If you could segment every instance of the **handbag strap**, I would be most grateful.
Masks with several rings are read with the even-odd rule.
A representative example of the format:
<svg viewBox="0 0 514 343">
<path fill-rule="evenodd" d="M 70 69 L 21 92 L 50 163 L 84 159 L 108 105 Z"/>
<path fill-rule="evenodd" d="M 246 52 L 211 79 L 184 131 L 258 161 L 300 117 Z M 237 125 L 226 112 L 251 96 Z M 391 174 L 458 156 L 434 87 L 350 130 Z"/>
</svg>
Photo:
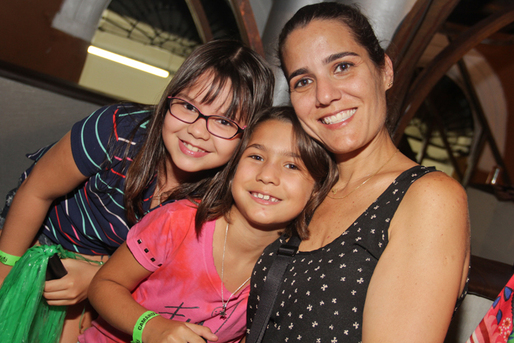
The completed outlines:
<svg viewBox="0 0 514 343">
<path fill-rule="evenodd" d="M 298 249 L 301 240 L 295 232 L 288 242 L 282 243 L 278 249 L 277 256 L 273 262 L 266 277 L 266 281 L 263 288 L 257 310 L 248 337 L 247 335 L 246 343 L 257 343 L 261 342 L 265 332 L 276 297 L 286 269 Z"/>
</svg>

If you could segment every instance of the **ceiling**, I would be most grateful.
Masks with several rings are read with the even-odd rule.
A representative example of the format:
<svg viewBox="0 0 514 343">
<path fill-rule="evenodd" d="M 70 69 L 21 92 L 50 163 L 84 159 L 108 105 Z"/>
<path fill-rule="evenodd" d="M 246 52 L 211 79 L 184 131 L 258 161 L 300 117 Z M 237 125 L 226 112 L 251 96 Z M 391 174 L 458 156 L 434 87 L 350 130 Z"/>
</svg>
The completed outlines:
<svg viewBox="0 0 514 343">
<path fill-rule="evenodd" d="M 173 40 L 191 48 L 202 43 L 188 6 L 185 0 L 112 0 L 107 9 L 116 13 L 120 16 L 105 19 L 99 27 L 99 30 L 120 34 L 125 37 L 140 40 L 142 34 L 145 38 L 145 43 L 165 48 L 168 41 Z M 229 38 L 240 39 L 237 24 L 227 0 L 202 0 L 201 4 L 207 17 L 214 39 L 223 38 Z M 183 52 L 186 56 L 190 49 Z"/>
<path fill-rule="evenodd" d="M 446 33 L 450 34 L 454 33 L 458 34 L 468 27 L 473 25 L 493 14 L 503 11 L 508 6 L 512 6 L 513 2 L 512 0 L 461 0 L 447 20 L 449 24 L 456 24 L 450 28 L 446 24 Z M 497 33 L 482 42 L 483 44 L 506 45 L 510 45 L 514 44 L 514 23 L 512 23 L 503 28 Z"/>
<path fill-rule="evenodd" d="M 195 24 L 185 0 L 111 0 L 108 9 L 119 14 L 128 20 L 135 30 L 139 21 L 155 28 L 155 36 L 158 36 L 159 32 L 167 32 L 187 39 L 194 42 L 201 43 Z M 512 0 L 461 0 L 448 19 L 452 23 L 464 26 L 471 26 L 491 14 L 499 11 L 512 4 Z M 229 0 L 200 0 L 210 25 L 214 38 L 239 38 L 238 28 L 230 7 Z M 500 30 L 504 33 L 514 34 L 514 23 Z"/>
<path fill-rule="evenodd" d="M 112 0 L 107 9 L 118 15 L 105 19 L 98 29 L 121 35 L 127 38 L 142 41 L 146 44 L 158 46 L 184 57 L 188 55 L 195 46 L 202 43 L 188 5 L 192 0 Z M 434 103 L 437 111 L 445 120 L 446 134 L 454 151 L 465 156 L 469 153 L 469 145 L 473 131 L 473 121 L 470 109 L 463 94 L 457 96 L 454 92 L 459 90 L 448 78 L 441 80 L 433 92 L 432 97 L 440 100 Z M 513 0 L 461 0 L 449 17 L 444 29 L 447 34 L 457 34 L 493 14 L 501 11 L 508 6 L 512 5 Z M 221 38 L 230 38 L 241 39 L 238 27 L 232 12 L 229 0 L 198 0 L 204 8 L 214 39 Z M 427 119 L 427 109 L 423 108 L 418 112 L 417 121 L 410 123 L 415 126 L 415 130 L 410 130 L 411 138 L 421 140 L 430 123 Z M 501 45 L 514 44 L 514 23 L 504 28 L 497 34 L 489 38 L 485 43 Z M 429 152 L 433 159 L 445 162 L 445 156 L 438 158 Z M 432 145 L 436 146 L 443 145 L 433 141 Z M 467 142 L 462 146 L 461 141 Z M 420 131 L 419 135 L 414 132 Z"/>
<path fill-rule="evenodd" d="M 451 22 L 467 26 L 470 26 L 476 23 L 490 15 L 501 11 L 508 6 L 513 4 L 513 0 L 461 0 L 448 19 Z M 514 24 L 510 24 L 500 31 L 504 33 L 514 34 Z"/>
</svg>

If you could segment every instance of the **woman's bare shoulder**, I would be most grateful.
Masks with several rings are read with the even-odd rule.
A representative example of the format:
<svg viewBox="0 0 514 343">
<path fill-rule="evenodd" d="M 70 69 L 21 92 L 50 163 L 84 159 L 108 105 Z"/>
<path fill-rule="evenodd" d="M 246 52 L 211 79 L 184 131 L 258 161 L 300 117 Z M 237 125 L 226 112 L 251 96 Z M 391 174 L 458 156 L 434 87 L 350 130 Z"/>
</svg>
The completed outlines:
<svg viewBox="0 0 514 343">
<path fill-rule="evenodd" d="M 426 202 L 432 199 L 449 200 L 453 199 L 466 201 L 467 198 L 465 190 L 457 180 L 440 171 L 436 171 L 427 174 L 420 178 L 412 184 L 406 195 L 409 199 L 415 201 L 418 197 L 420 201 Z"/>
<path fill-rule="evenodd" d="M 414 227 L 420 228 L 420 233 L 429 234 L 429 232 L 435 233 L 439 231 L 443 232 L 447 231 L 448 227 L 453 227 L 456 234 L 462 234 L 467 235 L 469 230 L 469 222 L 468 207 L 466 191 L 459 182 L 442 172 L 432 172 L 425 175 L 414 182 L 406 193 L 395 217 L 397 225 L 395 225 L 396 229 L 402 231 L 399 227 L 408 228 L 411 233 Z"/>
</svg>

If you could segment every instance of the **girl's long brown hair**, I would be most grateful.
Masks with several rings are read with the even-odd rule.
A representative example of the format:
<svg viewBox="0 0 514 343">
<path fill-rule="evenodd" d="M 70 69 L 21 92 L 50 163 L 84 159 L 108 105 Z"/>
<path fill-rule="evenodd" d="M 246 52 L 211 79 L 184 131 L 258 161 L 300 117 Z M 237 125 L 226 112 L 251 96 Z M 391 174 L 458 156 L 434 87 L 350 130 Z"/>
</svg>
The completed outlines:
<svg viewBox="0 0 514 343">
<path fill-rule="evenodd" d="M 156 176 L 157 171 L 163 171 L 166 176 L 166 164 L 167 152 L 162 139 L 162 128 L 165 117 L 168 111 L 167 97 L 177 95 L 184 90 L 194 86 L 202 75 L 209 75 L 212 81 L 211 85 L 206 85 L 208 91 L 203 99 L 199 99 L 200 103 L 210 104 L 215 100 L 225 85 L 230 85 L 231 92 L 230 103 L 226 116 L 243 123 L 249 122 L 256 112 L 273 104 L 274 76 L 272 71 L 258 54 L 238 41 L 225 39 L 212 41 L 200 46 L 185 60 L 167 87 L 154 111 L 149 123 L 146 139 L 129 168 L 126 175 L 124 201 L 127 214 L 128 225 L 132 225 L 144 215 L 143 206 L 143 194 L 145 190 Z M 208 183 L 210 178 L 216 171 L 208 171 L 195 175 L 197 181 L 181 185 L 186 189 L 181 194 L 190 194 L 197 188 Z"/>
</svg>

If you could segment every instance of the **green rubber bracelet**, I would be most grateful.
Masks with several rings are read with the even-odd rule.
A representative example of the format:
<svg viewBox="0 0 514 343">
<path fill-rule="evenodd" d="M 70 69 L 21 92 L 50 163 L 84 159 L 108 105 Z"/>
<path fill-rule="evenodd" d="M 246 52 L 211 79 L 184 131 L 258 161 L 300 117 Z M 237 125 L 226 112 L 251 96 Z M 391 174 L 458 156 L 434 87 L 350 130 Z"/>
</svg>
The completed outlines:
<svg viewBox="0 0 514 343">
<path fill-rule="evenodd" d="M 4 252 L 0 250 L 0 262 L 5 265 L 10 266 L 14 266 L 15 264 L 21 257 L 12 255 Z"/>
<path fill-rule="evenodd" d="M 152 311 L 146 311 L 140 316 L 135 325 L 133 331 L 133 339 L 131 343 L 143 343 L 142 338 L 142 336 L 143 330 L 149 320 L 157 316 L 159 316 L 160 315 Z"/>
</svg>

